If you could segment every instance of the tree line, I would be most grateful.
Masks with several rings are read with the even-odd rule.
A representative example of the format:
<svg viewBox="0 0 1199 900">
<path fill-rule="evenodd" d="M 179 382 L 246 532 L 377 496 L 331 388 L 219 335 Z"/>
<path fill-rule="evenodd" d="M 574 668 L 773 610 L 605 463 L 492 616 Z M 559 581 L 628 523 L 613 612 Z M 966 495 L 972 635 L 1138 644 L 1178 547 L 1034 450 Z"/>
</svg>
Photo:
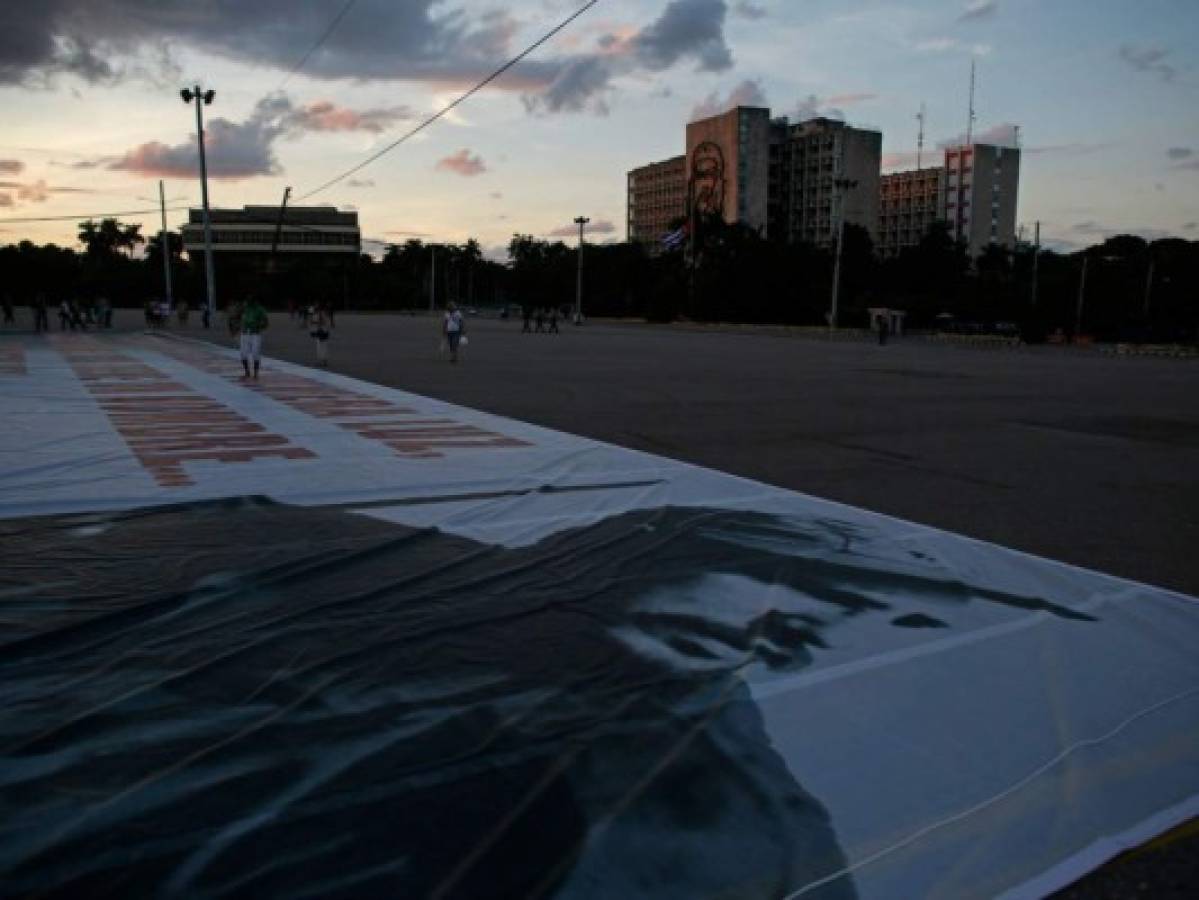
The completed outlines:
<svg viewBox="0 0 1199 900">
<path fill-rule="evenodd" d="M 845 327 L 866 327 L 870 308 L 906 309 L 908 329 L 951 327 L 979 330 L 1016 330 L 1035 342 L 1054 332 L 1088 334 L 1099 340 L 1196 341 L 1199 337 L 1199 242 L 1173 238 L 1151 241 L 1123 234 L 1076 252 L 992 247 L 973 260 L 942 224 L 933 225 L 918 244 L 889 259 L 879 259 L 864 228 L 845 226 L 838 322 Z M 763 238 L 747 227 L 711 220 L 698 222 L 693 238 L 669 252 L 634 243 L 586 244 L 583 260 L 583 312 L 590 317 L 823 325 L 830 306 L 834 261 L 831 249 L 809 244 L 784 244 Z M 269 260 L 216 256 L 218 307 L 252 293 L 273 307 L 326 301 L 342 309 L 419 310 L 453 301 L 468 307 L 572 307 L 575 301 L 578 250 L 566 243 L 518 233 L 510 239 L 504 264 L 484 257 L 477 240 L 458 244 L 412 241 L 389 246 L 380 257 L 361 253 L 330 261 L 283 253 Z M 107 219 L 79 223 L 79 249 L 26 242 L 0 247 L 0 291 L 25 304 L 40 292 L 50 301 L 104 297 L 116 306 L 139 306 L 163 295 L 163 249 L 160 237 L 142 238 L 140 227 Z M 168 232 L 166 249 L 176 299 L 197 306 L 205 301 L 204 258 L 185 258 L 179 233 Z"/>
</svg>

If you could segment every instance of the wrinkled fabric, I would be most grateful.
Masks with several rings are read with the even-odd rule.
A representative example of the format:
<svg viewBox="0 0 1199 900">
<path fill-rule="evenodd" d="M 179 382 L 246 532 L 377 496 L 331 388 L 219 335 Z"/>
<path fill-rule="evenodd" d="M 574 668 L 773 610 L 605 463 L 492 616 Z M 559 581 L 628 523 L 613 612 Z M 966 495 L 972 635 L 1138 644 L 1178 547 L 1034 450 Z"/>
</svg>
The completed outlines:
<svg viewBox="0 0 1199 900">
<path fill-rule="evenodd" d="M 738 479 L 268 360 L 262 388 L 237 385 L 230 352 L 133 339 L 30 345 L 0 407 L 14 425 L 0 447 L 0 881 L 6 894 L 69 897 L 191 896 L 792 898 L 1034 896 L 1099 864 L 1134 836 L 1141 841 L 1199 812 L 1198 604 L 1191 599 Z M 182 419 L 198 410 L 233 433 L 277 437 L 291 457 L 165 462 L 197 451 L 161 437 L 148 468 L 145 425 L 112 398 L 124 392 L 175 398 Z"/>
</svg>

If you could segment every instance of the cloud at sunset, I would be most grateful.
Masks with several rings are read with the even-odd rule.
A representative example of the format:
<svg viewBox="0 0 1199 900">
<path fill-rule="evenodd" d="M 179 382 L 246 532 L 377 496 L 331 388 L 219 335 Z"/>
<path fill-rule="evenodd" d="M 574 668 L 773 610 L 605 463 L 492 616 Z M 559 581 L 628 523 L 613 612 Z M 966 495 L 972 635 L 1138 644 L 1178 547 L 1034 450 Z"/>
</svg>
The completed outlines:
<svg viewBox="0 0 1199 900">
<path fill-rule="evenodd" d="M 484 161 L 480 156 L 471 154 L 469 150 L 464 148 L 438 161 L 436 165 L 437 170 L 451 172 L 466 177 L 471 177 L 479 175 L 487 171 L 487 167 Z"/>
</svg>

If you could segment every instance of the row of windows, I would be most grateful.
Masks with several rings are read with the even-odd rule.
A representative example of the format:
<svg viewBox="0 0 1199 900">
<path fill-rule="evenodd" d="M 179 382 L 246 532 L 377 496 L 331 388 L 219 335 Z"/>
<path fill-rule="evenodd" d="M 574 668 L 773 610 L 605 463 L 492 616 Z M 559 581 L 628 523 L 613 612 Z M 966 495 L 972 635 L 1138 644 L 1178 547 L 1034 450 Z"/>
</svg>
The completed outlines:
<svg viewBox="0 0 1199 900">
<path fill-rule="evenodd" d="M 309 231 L 296 233 L 284 231 L 280 236 L 279 243 L 280 247 L 306 245 L 358 246 L 360 242 L 356 233 Z M 276 239 L 274 230 L 250 231 L 228 231 L 217 229 L 212 232 L 212 243 L 217 244 L 244 244 L 272 245 Z M 203 240 L 202 232 L 187 235 L 197 244 Z"/>
</svg>

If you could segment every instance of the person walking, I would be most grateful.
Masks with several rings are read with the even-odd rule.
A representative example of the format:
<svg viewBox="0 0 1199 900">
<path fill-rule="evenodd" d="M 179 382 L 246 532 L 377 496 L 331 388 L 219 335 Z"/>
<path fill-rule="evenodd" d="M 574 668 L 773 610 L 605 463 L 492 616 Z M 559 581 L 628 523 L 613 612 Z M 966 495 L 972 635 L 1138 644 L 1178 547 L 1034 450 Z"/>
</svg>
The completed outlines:
<svg viewBox="0 0 1199 900">
<path fill-rule="evenodd" d="M 526 304 L 522 306 L 523 324 L 522 333 L 532 333 L 531 323 L 532 315 L 532 308 Z"/>
<path fill-rule="evenodd" d="M 454 302 L 449 302 L 443 321 L 443 331 L 450 353 L 450 362 L 455 365 L 458 361 L 458 349 L 465 332 L 465 323 L 462 314 Z"/>
<path fill-rule="evenodd" d="M 60 331 L 66 331 L 69 324 L 73 331 L 72 317 L 72 312 L 69 301 L 65 298 L 60 301 L 58 314 L 60 321 Z"/>
<path fill-rule="evenodd" d="M 3 325 L 11 325 L 15 323 L 13 300 L 9 294 L 5 294 L 3 300 Z"/>
<path fill-rule="evenodd" d="M 558 323 L 559 315 L 559 311 L 558 307 L 554 306 L 549 309 L 549 325 L 547 333 L 556 334 L 560 334 L 560 331 Z"/>
<path fill-rule="evenodd" d="M 258 379 L 261 357 L 262 335 L 269 325 L 269 318 L 265 309 L 253 295 L 246 302 L 240 317 L 240 338 L 239 343 L 241 359 L 246 378 Z"/>
<path fill-rule="evenodd" d="M 44 293 L 36 294 L 33 302 L 34 324 L 36 332 L 49 331 L 48 316 L 48 305 Z"/>
<path fill-rule="evenodd" d="M 328 343 L 334 324 L 328 308 L 324 303 L 315 306 L 311 318 L 311 329 L 310 334 L 316 343 L 317 366 L 328 367 Z"/>
</svg>

